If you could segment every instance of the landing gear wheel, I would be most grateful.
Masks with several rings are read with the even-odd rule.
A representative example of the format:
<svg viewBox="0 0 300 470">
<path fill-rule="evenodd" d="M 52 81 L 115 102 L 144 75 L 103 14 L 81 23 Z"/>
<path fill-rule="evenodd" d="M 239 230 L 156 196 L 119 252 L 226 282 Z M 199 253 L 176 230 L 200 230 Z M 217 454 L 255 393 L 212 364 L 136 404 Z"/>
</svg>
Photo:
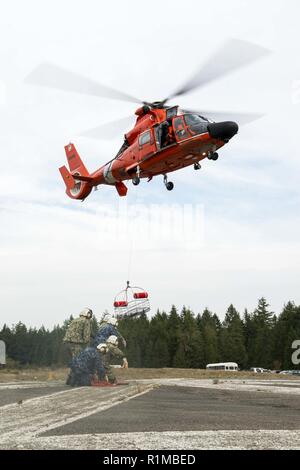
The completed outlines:
<svg viewBox="0 0 300 470">
<path fill-rule="evenodd" d="M 194 166 L 194 170 L 198 170 L 201 169 L 201 165 L 199 163 L 195 163 Z"/>
<path fill-rule="evenodd" d="M 172 182 L 168 182 L 168 180 L 167 175 L 164 175 L 163 182 L 164 180 L 164 185 L 165 185 L 167 190 L 169 191 L 173 190 L 174 186 L 174 183 Z"/>
<path fill-rule="evenodd" d="M 132 179 L 132 184 L 136 186 L 139 185 L 140 181 L 140 178 L 137 176 Z"/>
<path fill-rule="evenodd" d="M 219 156 L 217 152 L 215 152 L 211 155 L 211 159 L 214 161 L 218 160 Z"/>
</svg>

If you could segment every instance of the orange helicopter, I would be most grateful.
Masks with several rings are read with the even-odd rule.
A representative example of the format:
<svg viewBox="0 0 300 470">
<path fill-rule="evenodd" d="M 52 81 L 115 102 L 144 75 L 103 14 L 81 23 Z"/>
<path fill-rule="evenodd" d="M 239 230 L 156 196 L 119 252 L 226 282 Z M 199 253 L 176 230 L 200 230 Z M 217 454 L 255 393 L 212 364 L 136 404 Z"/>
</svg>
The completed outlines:
<svg viewBox="0 0 300 470">
<path fill-rule="evenodd" d="M 191 79 L 164 100 L 152 102 L 141 101 L 127 94 L 99 84 L 85 77 L 50 64 L 42 64 L 26 78 L 26 82 L 68 91 L 138 103 L 143 104 L 135 112 L 137 118 L 134 128 L 125 134 L 125 140 L 115 157 L 92 173 L 88 172 L 73 143 L 64 146 L 69 168 L 62 166 L 59 170 L 64 181 L 67 195 L 73 199 L 84 200 L 91 192 L 93 187 L 103 184 L 114 186 L 120 196 L 125 196 L 128 190 L 123 181 L 131 180 L 134 185 L 138 185 L 143 177 L 150 181 L 154 176 L 163 175 L 163 180 L 167 190 L 171 191 L 175 185 L 167 179 L 169 173 L 192 165 L 196 171 L 201 168 L 200 161 L 206 158 L 214 161 L 218 159 L 217 150 L 227 144 L 238 131 L 237 119 L 239 123 L 246 123 L 258 119 L 261 115 L 250 113 L 201 112 L 188 110 L 180 110 L 178 106 L 166 106 L 169 100 L 187 93 L 250 63 L 269 53 L 266 49 L 248 42 L 234 39 L 226 42 L 197 72 Z M 87 131 L 83 135 L 87 137 L 102 137 L 107 132 L 126 125 L 128 118 Z M 215 121 L 203 116 L 210 115 L 220 122 Z"/>
</svg>

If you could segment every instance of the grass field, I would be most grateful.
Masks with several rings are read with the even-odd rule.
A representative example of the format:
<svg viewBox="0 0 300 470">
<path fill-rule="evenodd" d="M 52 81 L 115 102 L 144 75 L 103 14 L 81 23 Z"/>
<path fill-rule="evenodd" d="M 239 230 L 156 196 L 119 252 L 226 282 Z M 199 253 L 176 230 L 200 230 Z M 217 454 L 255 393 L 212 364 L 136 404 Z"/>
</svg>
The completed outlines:
<svg viewBox="0 0 300 470">
<path fill-rule="evenodd" d="M 231 378 L 247 379 L 251 378 L 258 379 L 283 379 L 296 380 L 297 376 L 288 375 L 270 374 L 260 374 L 244 371 L 234 372 L 208 371 L 201 369 L 186 369 L 164 368 L 157 369 L 139 368 L 120 369 L 116 368 L 115 371 L 118 378 L 127 380 L 144 379 L 175 378 L 208 379 L 212 379 L 216 378 L 220 379 Z M 68 373 L 68 368 L 62 368 L 55 369 L 47 368 L 41 368 L 33 369 L 25 368 L 23 369 L 0 369 L 0 382 L 29 381 L 43 381 L 64 380 Z"/>
</svg>

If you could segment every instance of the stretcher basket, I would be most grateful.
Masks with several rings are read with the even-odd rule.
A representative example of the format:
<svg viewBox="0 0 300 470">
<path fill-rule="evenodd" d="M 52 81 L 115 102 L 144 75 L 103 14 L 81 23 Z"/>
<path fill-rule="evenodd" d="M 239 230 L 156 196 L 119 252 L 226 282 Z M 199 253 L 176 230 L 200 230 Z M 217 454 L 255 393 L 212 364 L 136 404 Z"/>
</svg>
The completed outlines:
<svg viewBox="0 0 300 470">
<path fill-rule="evenodd" d="M 150 311 L 150 307 L 149 296 L 147 292 L 143 288 L 135 286 L 130 286 L 129 281 L 127 281 L 127 287 L 123 290 L 117 294 L 114 300 L 114 309 L 115 315 L 118 319 L 130 317 L 137 317 L 141 315 Z"/>
</svg>

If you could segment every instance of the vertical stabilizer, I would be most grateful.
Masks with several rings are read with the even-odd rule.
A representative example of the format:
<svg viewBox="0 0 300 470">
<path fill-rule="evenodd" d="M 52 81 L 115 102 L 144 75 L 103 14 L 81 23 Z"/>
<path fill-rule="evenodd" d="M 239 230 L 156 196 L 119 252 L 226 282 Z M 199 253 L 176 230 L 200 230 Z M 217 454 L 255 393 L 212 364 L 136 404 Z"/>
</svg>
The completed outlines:
<svg viewBox="0 0 300 470">
<path fill-rule="evenodd" d="M 87 176 L 90 174 L 89 173 L 81 159 L 74 145 L 74 144 L 71 143 L 66 146 L 65 145 L 65 150 L 70 170 L 71 173 L 76 172 L 83 176 Z"/>
</svg>

